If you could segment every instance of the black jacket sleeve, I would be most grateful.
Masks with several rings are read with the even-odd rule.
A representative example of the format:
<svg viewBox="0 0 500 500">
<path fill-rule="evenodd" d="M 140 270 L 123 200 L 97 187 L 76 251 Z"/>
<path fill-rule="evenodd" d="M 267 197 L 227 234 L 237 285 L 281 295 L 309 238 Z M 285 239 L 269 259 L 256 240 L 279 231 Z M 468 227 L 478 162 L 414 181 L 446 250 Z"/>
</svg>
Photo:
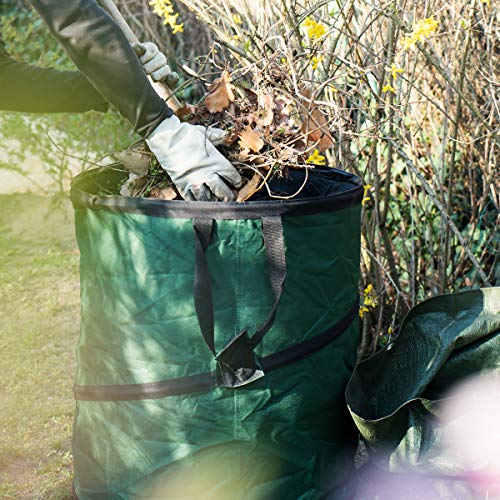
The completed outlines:
<svg viewBox="0 0 500 500">
<path fill-rule="evenodd" d="M 172 111 L 156 93 L 147 78 L 139 61 L 119 27 L 105 11 L 97 4 L 96 0 L 31 0 L 31 3 L 41 16 L 53 34 L 62 45 L 78 68 L 101 95 L 116 107 L 133 124 L 135 131 L 146 137 L 166 118 L 172 115 Z"/>
<path fill-rule="evenodd" d="M 107 111 L 108 103 L 80 73 L 69 71 L 59 71 L 51 69 L 43 69 L 12 59 L 5 49 L 2 41 L 0 38 L 0 110 L 47 113 L 54 112 L 82 112 L 90 110 Z"/>
</svg>

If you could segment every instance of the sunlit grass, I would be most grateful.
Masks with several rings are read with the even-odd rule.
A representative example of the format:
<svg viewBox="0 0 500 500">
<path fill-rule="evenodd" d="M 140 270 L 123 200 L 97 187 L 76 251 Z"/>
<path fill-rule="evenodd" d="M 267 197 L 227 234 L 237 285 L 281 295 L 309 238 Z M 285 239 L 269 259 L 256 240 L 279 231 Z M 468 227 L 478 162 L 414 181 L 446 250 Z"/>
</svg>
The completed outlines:
<svg viewBox="0 0 500 500">
<path fill-rule="evenodd" d="M 78 333 L 79 302 L 78 295 L 78 256 L 73 236 L 73 226 L 67 201 L 57 207 L 50 207 L 50 199 L 30 195 L 0 196 L 0 379 L 0 498 L 69 498 L 71 487 L 71 465 L 70 442 L 74 405 L 72 390 L 74 367 L 73 353 Z"/>
</svg>

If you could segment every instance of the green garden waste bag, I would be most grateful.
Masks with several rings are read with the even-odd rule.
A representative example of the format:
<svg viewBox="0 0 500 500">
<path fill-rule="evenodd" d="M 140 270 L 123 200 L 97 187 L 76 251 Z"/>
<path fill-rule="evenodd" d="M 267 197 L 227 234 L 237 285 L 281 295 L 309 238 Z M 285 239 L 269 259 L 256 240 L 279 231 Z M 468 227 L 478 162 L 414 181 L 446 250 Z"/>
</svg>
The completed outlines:
<svg viewBox="0 0 500 500">
<path fill-rule="evenodd" d="M 286 499 L 349 498 L 358 433 L 345 405 L 344 391 L 355 365 L 358 342 L 358 289 L 360 246 L 360 212 L 363 189 L 359 178 L 335 169 L 319 169 L 309 174 L 314 180 L 298 199 L 249 201 L 244 203 L 165 201 L 117 196 L 120 184 L 128 174 L 115 168 L 89 170 L 73 180 L 71 196 L 75 210 L 77 239 L 81 254 L 81 335 L 77 350 L 76 398 L 77 404 L 73 437 L 74 487 L 77 498 L 143 498 Z M 322 185 L 322 195 L 314 195 L 315 185 Z"/>
<path fill-rule="evenodd" d="M 467 454 L 454 451 L 463 449 L 471 433 L 481 432 L 481 412 L 488 410 L 483 406 L 476 407 L 479 395 L 476 389 L 459 396 L 467 399 L 460 409 L 478 417 L 469 425 L 463 412 L 449 419 L 446 408 L 457 403 L 459 395 L 449 390 L 471 380 L 493 382 L 496 389 L 487 393 L 492 395 L 489 402 L 500 409 L 500 288 L 490 288 L 434 297 L 419 304 L 410 311 L 402 323 L 399 335 L 385 350 L 358 364 L 348 385 L 346 395 L 348 407 L 369 451 L 371 462 L 361 480 L 357 499 L 451 499 L 500 498 L 500 476 L 492 477 L 484 473 L 485 464 L 479 461 L 469 464 Z M 500 417 L 491 415 L 497 422 L 492 428 L 483 432 L 499 433 Z M 472 448 L 471 454 L 485 444 L 478 441 Z M 476 388 L 484 385 L 474 382 Z"/>
</svg>

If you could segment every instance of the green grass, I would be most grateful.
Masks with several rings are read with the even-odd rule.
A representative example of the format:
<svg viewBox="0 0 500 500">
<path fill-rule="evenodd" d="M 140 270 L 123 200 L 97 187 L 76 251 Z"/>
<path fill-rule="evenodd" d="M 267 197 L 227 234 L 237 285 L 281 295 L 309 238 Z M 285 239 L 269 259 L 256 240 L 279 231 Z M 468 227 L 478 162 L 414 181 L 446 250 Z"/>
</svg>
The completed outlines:
<svg viewBox="0 0 500 500">
<path fill-rule="evenodd" d="M 70 447 L 71 430 L 74 408 L 72 389 L 75 368 L 74 351 L 78 335 L 79 318 L 78 254 L 73 233 L 72 210 L 67 200 L 58 200 L 26 194 L 0 196 L 0 499 L 56 499 L 71 498 L 71 481 L 72 469 Z"/>
</svg>

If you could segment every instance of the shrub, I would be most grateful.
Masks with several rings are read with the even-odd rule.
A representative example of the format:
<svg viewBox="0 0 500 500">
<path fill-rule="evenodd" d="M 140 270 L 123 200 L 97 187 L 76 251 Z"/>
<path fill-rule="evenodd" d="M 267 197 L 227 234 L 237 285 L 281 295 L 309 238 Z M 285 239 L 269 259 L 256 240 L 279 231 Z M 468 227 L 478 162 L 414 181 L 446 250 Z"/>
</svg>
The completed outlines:
<svg viewBox="0 0 500 500">
<path fill-rule="evenodd" d="M 363 281 L 359 291 L 370 289 L 370 304 L 363 313 L 363 354 L 368 354 L 387 341 L 409 308 L 431 295 L 494 283 L 498 278 L 498 243 L 497 239 L 499 197 L 495 180 L 498 141 L 495 132 L 495 120 L 498 116 L 498 95 L 494 74 L 494 22 L 497 10 L 489 0 L 477 1 L 454 0 L 447 2 L 390 1 L 380 4 L 359 0 L 320 2 L 307 0 L 299 4 L 292 0 L 258 2 L 247 0 L 181 0 L 177 3 L 188 8 L 212 31 L 213 45 L 207 59 L 207 68 L 230 66 L 233 75 L 257 85 L 261 82 L 320 110 L 328 117 L 336 145 L 326 153 L 330 165 L 353 171 L 363 178 L 367 187 L 363 213 L 362 262 Z M 305 86 L 311 92 L 309 100 L 303 93 Z"/>
</svg>

